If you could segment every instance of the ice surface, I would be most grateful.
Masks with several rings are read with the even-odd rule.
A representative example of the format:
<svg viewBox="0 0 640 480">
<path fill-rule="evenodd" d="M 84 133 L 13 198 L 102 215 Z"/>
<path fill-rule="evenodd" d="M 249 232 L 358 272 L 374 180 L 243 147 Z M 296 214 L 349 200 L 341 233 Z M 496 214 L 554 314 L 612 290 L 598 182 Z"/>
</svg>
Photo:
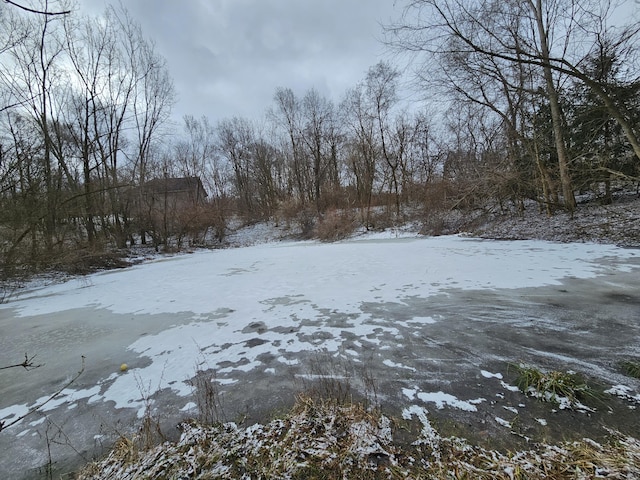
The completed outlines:
<svg viewBox="0 0 640 480">
<path fill-rule="evenodd" d="M 117 408 L 144 408 L 139 385 L 148 385 L 153 389 L 169 388 L 179 395 L 189 395 L 192 390 L 186 380 L 194 375 L 194 362 L 200 361 L 224 374 L 219 383 L 234 383 L 233 374 L 264 368 L 261 355 L 273 355 L 284 365 L 298 364 L 294 354 L 305 351 L 337 352 L 345 347 L 346 339 L 359 339 L 350 345 L 380 345 L 383 338 L 396 338 L 400 331 L 396 328 L 379 322 L 362 308 L 367 303 L 404 302 L 413 297 L 426 297 L 455 289 L 487 289 L 532 287 L 555 284 L 568 277 L 589 278 L 606 272 L 598 259 L 611 258 L 606 271 L 629 271 L 633 266 L 625 261 L 637 255 L 633 250 L 594 244 L 563 244 L 538 241 L 489 241 L 459 237 L 420 238 L 386 235 L 373 238 L 364 238 L 333 244 L 310 242 L 262 244 L 244 248 L 197 252 L 192 254 L 159 259 L 123 270 L 103 272 L 60 284 L 32 289 L 0 307 L 11 308 L 15 317 L 41 315 L 89 307 L 106 309 L 117 314 L 130 314 L 134 323 L 137 314 L 187 314 L 194 320 L 140 338 L 128 346 L 129 352 L 151 359 L 148 364 L 105 379 L 102 388 L 66 392 L 48 406 L 53 407 L 87 398 L 89 402 L 112 401 Z M 409 398 L 470 411 L 477 410 L 472 401 L 462 400 L 443 392 L 422 392 L 415 390 Z M 436 320 L 424 315 L 398 323 L 398 328 L 419 324 L 429 327 Z M 25 412 L 27 405 L 13 405 L 0 411 L 0 419 Z M 414 368 L 387 359 L 384 365 L 406 371 Z M 482 376 L 500 378 L 499 374 L 483 371 Z M 351 348 L 348 353 L 355 358 L 358 353 Z"/>
<path fill-rule="evenodd" d="M 211 251 L 201 251 L 188 255 L 160 259 L 124 270 L 102 272 L 84 278 L 42 288 L 8 303 L 20 315 L 27 316 L 95 306 L 109 309 L 115 313 L 179 313 L 209 314 L 221 308 L 241 309 L 245 316 L 256 317 L 264 313 L 267 301 L 276 309 L 278 299 L 297 299 L 300 313 L 310 312 L 311 302 L 321 307 L 344 311 L 358 311 L 359 303 L 369 301 L 395 301 L 403 296 L 436 294 L 448 288 L 474 289 L 483 288 L 518 288 L 556 284 L 565 277 L 587 278 L 602 272 L 595 259 L 606 257 L 621 258 L 619 269 L 625 271 L 624 257 L 635 255 L 633 251 L 606 245 L 588 244 L 563 244 L 538 241 L 489 241 L 449 236 L 432 238 L 405 238 L 385 240 L 351 241 L 335 244 L 324 244 L 311 242 L 266 244 L 243 248 Z"/>
</svg>

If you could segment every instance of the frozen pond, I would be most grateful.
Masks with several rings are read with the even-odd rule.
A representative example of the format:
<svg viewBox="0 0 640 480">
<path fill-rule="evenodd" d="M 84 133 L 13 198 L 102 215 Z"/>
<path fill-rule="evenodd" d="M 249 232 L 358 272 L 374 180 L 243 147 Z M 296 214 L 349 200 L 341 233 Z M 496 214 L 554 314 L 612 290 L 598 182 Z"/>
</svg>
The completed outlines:
<svg viewBox="0 0 640 480">
<path fill-rule="evenodd" d="M 577 434 L 591 434 L 613 408 L 618 422 L 640 432 L 634 397 L 640 402 L 639 381 L 621 375 L 615 364 L 621 359 L 640 356 L 640 251 L 592 244 L 560 244 L 536 241 L 487 241 L 458 237 L 418 238 L 362 238 L 334 244 L 308 242 L 271 244 L 164 258 L 123 270 L 105 272 L 26 292 L 0 307 L 0 365 L 18 363 L 27 351 L 45 365 L 31 372 L 15 369 L 0 372 L 0 419 L 11 420 L 60 387 L 80 369 L 84 357 L 85 371 L 73 385 L 39 412 L 0 434 L 0 472 L 9 472 L 9 478 L 36 477 L 37 468 L 48 463 L 47 444 L 51 445 L 55 468 L 60 472 L 100 451 L 122 432 L 129 433 L 147 407 L 166 420 L 169 429 L 183 416 L 196 415 L 190 380 L 197 370 L 214 369 L 226 413 L 231 421 L 247 414 L 250 420 L 292 401 L 293 393 L 335 361 L 334 375 L 366 369 L 375 380 L 377 398 L 386 408 L 400 410 L 418 405 L 448 423 L 452 432 L 486 438 L 503 436 L 507 444 L 515 417 L 533 420 L 529 435 L 558 435 L 573 421 Z M 625 386 L 627 398 L 608 404 L 603 412 L 574 413 L 554 412 L 514 391 L 510 381 L 509 363 L 523 361 L 545 368 L 581 371 L 606 387 Z M 127 363 L 130 370 L 120 373 L 120 364 Z M 351 378 L 356 391 L 360 381 Z"/>
</svg>

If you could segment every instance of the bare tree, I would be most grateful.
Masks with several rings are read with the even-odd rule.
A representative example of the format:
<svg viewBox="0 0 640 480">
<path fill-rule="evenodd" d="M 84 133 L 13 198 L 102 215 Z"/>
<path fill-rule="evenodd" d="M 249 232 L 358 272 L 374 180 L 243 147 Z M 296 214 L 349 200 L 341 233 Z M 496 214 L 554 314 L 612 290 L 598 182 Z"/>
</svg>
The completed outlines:
<svg viewBox="0 0 640 480">
<path fill-rule="evenodd" d="M 0 59 L 8 52 L 15 47 L 26 40 L 29 34 L 29 28 L 18 15 L 7 14 L 0 8 Z M 0 85 L 4 85 L 0 90 L 0 113 L 19 106 L 19 100 L 12 96 L 10 89 L 6 89 L 11 79 L 11 72 L 10 65 L 6 62 L 2 61 L 0 64 Z"/>
<path fill-rule="evenodd" d="M 560 175 L 565 206 L 570 211 L 575 210 L 576 206 L 569 166 L 570 162 L 568 155 L 563 120 L 563 116 L 560 106 L 560 100 L 553 69 L 550 63 L 552 46 L 549 44 L 552 38 L 553 22 L 558 20 L 553 18 L 552 12 L 562 5 L 551 2 L 547 5 L 541 0 L 527 0 L 525 3 L 534 17 L 538 36 L 539 45 L 537 49 L 543 68 L 547 97 L 549 102 Z M 567 30 L 571 31 L 575 26 L 569 25 Z"/>
<path fill-rule="evenodd" d="M 61 174 L 68 171 L 65 160 L 60 154 L 60 150 L 56 149 L 54 133 L 52 129 L 57 113 L 55 102 L 55 89 L 59 84 L 60 78 L 64 73 L 60 66 L 63 53 L 63 44 L 56 30 L 57 23 L 55 19 L 48 16 L 21 17 L 10 11 L 6 19 L 26 33 L 25 38 L 8 51 L 8 59 L 2 78 L 4 91 L 9 92 L 13 104 L 20 109 L 21 113 L 30 117 L 42 138 L 42 162 L 44 178 L 44 190 L 46 197 L 45 211 L 41 213 L 42 229 L 46 251 L 51 253 L 56 242 L 57 223 L 61 197 L 60 192 Z M 36 225 L 31 225 L 26 228 L 30 230 Z"/>
<path fill-rule="evenodd" d="M 87 18 L 80 20 L 70 17 L 65 20 L 65 38 L 68 57 L 73 67 L 72 75 L 78 86 L 70 97 L 70 103 L 67 109 L 67 121 L 70 132 L 78 149 L 82 168 L 83 197 L 85 210 L 85 222 L 88 242 L 91 247 L 95 244 L 97 235 L 96 224 L 98 199 L 95 192 L 102 188 L 97 183 L 97 171 L 101 165 L 100 161 L 96 158 L 100 133 L 97 127 L 102 106 L 101 97 L 104 91 L 109 75 L 108 71 L 109 59 L 115 48 L 113 32 L 107 25 L 97 19 Z"/>
<path fill-rule="evenodd" d="M 282 129 L 287 139 L 293 190 L 297 190 L 298 198 L 304 206 L 308 197 L 309 187 L 310 181 L 305 158 L 303 154 L 303 147 L 300 133 L 302 129 L 302 110 L 301 103 L 292 90 L 288 88 L 277 88 L 274 98 L 276 105 L 269 115 L 276 125 Z"/>
<path fill-rule="evenodd" d="M 175 160 L 181 175 L 188 176 L 198 176 L 202 178 L 208 188 L 213 188 L 213 184 L 210 183 L 210 176 L 212 176 L 210 169 L 216 154 L 216 132 L 214 127 L 210 124 L 209 120 L 205 115 L 199 119 L 187 114 L 183 119 L 185 136 L 174 145 L 175 153 Z"/>
<path fill-rule="evenodd" d="M 276 214 L 279 202 L 283 199 L 284 193 L 286 186 L 282 183 L 285 177 L 284 166 L 281 153 L 267 137 L 263 133 L 257 133 L 256 138 L 252 146 L 253 156 L 253 176 L 255 184 L 257 200 L 263 218 L 270 218 Z"/>
<path fill-rule="evenodd" d="M 333 104 L 328 100 L 320 95 L 315 89 L 311 89 L 305 95 L 302 100 L 303 127 L 300 136 L 311 159 L 311 171 L 312 185 L 311 198 L 315 203 L 318 212 L 322 211 L 322 197 L 323 188 L 328 179 L 328 172 L 336 170 L 335 139 L 336 118 Z"/>
<path fill-rule="evenodd" d="M 364 220 L 365 225 L 369 225 L 373 196 L 373 191 L 377 173 L 378 148 L 374 118 L 371 114 L 367 101 L 364 84 L 360 84 L 348 91 L 341 105 L 341 109 L 348 131 L 348 167 L 354 177 L 357 200 L 359 205 L 365 212 Z"/>
<path fill-rule="evenodd" d="M 255 193 L 253 171 L 253 154 L 252 149 L 255 142 L 255 135 L 253 126 L 246 118 L 235 117 L 230 120 L 223 120 L 217 125 L 218 147 L 233 169 L 233 178 L 236 192 L 241 202 L 241 211 L 251 216 L 254 212 L 254 197 Z"/>
<path fill-rule="evenodd" d="M 92 154 L 96 160 L 95 179 L 100 183 L 99 196 L 95 199 L 110 206 L 101 219 L 103 232 L 110 232 L 117 246 L 124 247 L 133 234 L 129 220 L 137 197 L 131 194 L 133 186 L 144 183 L 153 140 L 159 140 L 162 125 L 167 121 L 175 96 L 172 82 L 168 75 L 165 62 L 155 51 L 153 44 L 146 40 L 139 26 L 123 7 L 116 9 L 109 7 L 100 20 L 91 25 L 76 39 L 70 36 L 70 51 L 76 65 L 75 72 L 83 86 L 82 95 L 88 103 L 85 112 L 91 120 L 84 124 L 92 129 Z M 87 47 L 82 38 L 91 39 Z M 87 65 L 91 65 L 89 73 L 85 71 Z"/>
<path fill-rule="evenodd" d="M 176 100 L 176 95 L 173 81 L 169 74 L 165 59 L 158 54 L 153 43 L 145 39 L 139 24 L 126 21 L 123 24 L 127 41 L 126 54 L 129 66 L 136 78 L 134 95 L 132 101 L 132 112 L 135 131 L 133 165 L 133 181 L 143 185 L 146 179 L 146 170 L 153 141 L 159 142 L 162 133 L 162 127 L 168 123 L 172 108 Z"/>
<path fill-rule="evenodd" d="M 122 247 L 131 236 L 130 219 L 134 198 L 132 185 L 143 180 L 153 141 L 160 138 L 162 124 L 167 120 L 174 97 L 173 87 L 164 62 L 125 11 L 111 8 L 99 19 L 27 14 L 17 9 L 2 10 L 3 40 L 13 39 L 11 44 L 3 44 L 0 84 L 5 131 L 3 142 L 9 140 L 10 149 L 3 148 L 2 158 L 10 151 L 11 164 L 1 188 L 15 203 L 11 210 L 24 220 L 22 228 L 15 223 L 8 257 L 13 256 L 21 242 L 31 242 L 31 257 L 34 261 L 42 244 L 49 260 L 72 245 L 95 245 L 100 233 L 108 241 Z"/>
<path fill-rule="evenodd" d="M 404 122 L 400 118 L 397 123 L 398 130 L 393 133 L 393 112 L 398 102 L 397 93 L 399 72 L 387 63 L 381 62 L 369 69 L 365 82 L 365 90 L 369 100 L 376 126 L 381 155 L 390 173 L 390 190 L 394 191 L 396 215 L 400 215 L 400 204 L 398 170 L 402 162 L 403 150 L 406 146 L 404 138 L 395 137 L 396 143 L 392 138 L 395 133 L 405 136 L 406 130 L 400 125 Z"/>
<path fill-rule="evenodd" d="M 531 166 L 527 165 L 526 158 L 535 159 L 535 165 L 539 171 L 539 182 L 542 188 L 544 201 L 549 213 L 556 202 L 551 198 L 552 188 L 548 171 L 548 162 L 544 161 L 541 154 L 540 137 L 535 126 L 535 118 L 545 97 L 540 92 L 541 77 L 532 66 L 523 62 L 508 62 L 500 58 L 492 57 L 473 51 L 453 49 L 441 55 L 442 70 L 439 86 L 458 109 L 468 102 L 480 106 L 484 111 L 484 119 L 494 117 L 502 126 L 506 151 L 499 170 L 511 173 L 507 175 L 500 175 L 497 170 L 490 174 L 499 184 L 508 183 L 514 201 L 522 205 L 522 198 L 529 188 L 527 184 L 532 177 Z M 516 32 L 523 26 L 517 23 L 511 26 L 517 43 Z M 433 84 L 432 76 L 424 81 Z M 522 183 L 517 177 L 522 172 Z M 497 200 L 502 201 L 502 195 Z"/>
</svg>

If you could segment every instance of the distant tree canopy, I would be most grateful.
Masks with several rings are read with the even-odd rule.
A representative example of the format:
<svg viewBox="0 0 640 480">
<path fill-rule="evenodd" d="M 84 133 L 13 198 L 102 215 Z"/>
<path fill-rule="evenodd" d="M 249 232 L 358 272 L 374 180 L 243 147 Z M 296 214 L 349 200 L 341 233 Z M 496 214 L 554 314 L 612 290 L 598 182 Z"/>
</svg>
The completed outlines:
<svg viewBox="0 0 640 480">
<path fill-rule="evenodd" d="M 248 221 L 306 219 L 325 216 L 328 211 L 356 210 L 364 227 L 374 228 L 381 223 L 378 213 L 384 211 L 388 221 L 401 221 L 411 211 L 425 218 L 440 210 L 518 210 L 533 202 L 551 214 L 558 208 L 576 209 L 576 194 L 589 193 L 610 202 L 615 187 L 637 183 L 640 176 L 640 73 L 637 61 L 639 25 L 608 27 L 614 6 L 602 1 L 545 0 L 482 2 L 471 0 L 407 0 L 401 20 L 385 29 L 390 47 L 407 54 L 417 74 L 417 92 L 439 100 L 427 109 L 402 99 L 400 71 L 385 61 L 373 66 L 335 103 L 315 89 L 297 93 L 283 85 L 274 92 L 273 104 L 262 121 L 235 117 L 212 124 L 207 117 L 185 116 L 181 133 L 168 123 L 176 93 L 164 60 L 124 8 L 109 8 L 99 17 L 80 17 L 61 2 L 50 1 L 35 9 L 7 0 L 0 14 L 0 258 L 5 277 L 30 269 L 55 268 L 151 239 L 155 245 L 218 242 L 224 235 L 228 217 L 237 214 Z M 143 186 L 153 179 L 199 178 L 208 194 L 206 201 L 172 211 L 145 202 Z"/>
</svg>

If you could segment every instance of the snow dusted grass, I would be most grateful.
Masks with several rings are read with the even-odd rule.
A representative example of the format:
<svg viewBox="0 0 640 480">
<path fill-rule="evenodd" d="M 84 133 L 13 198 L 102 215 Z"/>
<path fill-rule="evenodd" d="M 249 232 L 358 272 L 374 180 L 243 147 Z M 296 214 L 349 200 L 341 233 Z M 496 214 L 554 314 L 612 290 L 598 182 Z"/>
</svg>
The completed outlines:
<svg viewBox="0 0 640 480">
<path fill-rule="evenodd" d="M 640 473 L 640 441 L 611 431 L 609 441 L 601 444 L 590 440 L 552 445 L 541 444 L 535 449 L 513 453 L 505 453 L 473 446 L 459 438 L 442 438 L 429 422 L 425 409 L 414 406 L 405 410 L 403 417 L 410 422 L 415 417 L 422 428 L 412 444 L 395 442 L 392 434 L 398 424 L 376 410 L 365 409 L 361 404 L 347 404 L 300 395 L 294 407 L 288 414 L 265 425 L 257 424 L 244 428 L 232 423 L 205 425 L 192 421 L 181 424 L 181 439 L 175 443 L 167 443 L 148 449 L 140 449 L 138 439 L 121 438 L 105 460 L 88 465 L 78 476 L 79 480 L 182 478 L 202 479 L 277 478 L 348 478 L 371 479 L 407 478 L 452 479 L 565 479 L 609 478 L 637 478 Z"/>
<path fill-rule="evenodd" d="M 181 424 L 182 434 L 177 444 L 164 444 L 147 451 L 139 451 L 136 439 L 122 439 L 104 461 L 87 467 L 79 479 L 166 478 L 369 478 L 389 478 L 400 465 L 391 435 L 390 420 L 382 414 L 370 412 L 355 403 L 345 405 L 332 401 L 320 401 L 301 395 L 289 415 L 264 425 L 257 424 L 246 428 L 230 423 L 205 426 L 194 422 Z"/>
</svg>

